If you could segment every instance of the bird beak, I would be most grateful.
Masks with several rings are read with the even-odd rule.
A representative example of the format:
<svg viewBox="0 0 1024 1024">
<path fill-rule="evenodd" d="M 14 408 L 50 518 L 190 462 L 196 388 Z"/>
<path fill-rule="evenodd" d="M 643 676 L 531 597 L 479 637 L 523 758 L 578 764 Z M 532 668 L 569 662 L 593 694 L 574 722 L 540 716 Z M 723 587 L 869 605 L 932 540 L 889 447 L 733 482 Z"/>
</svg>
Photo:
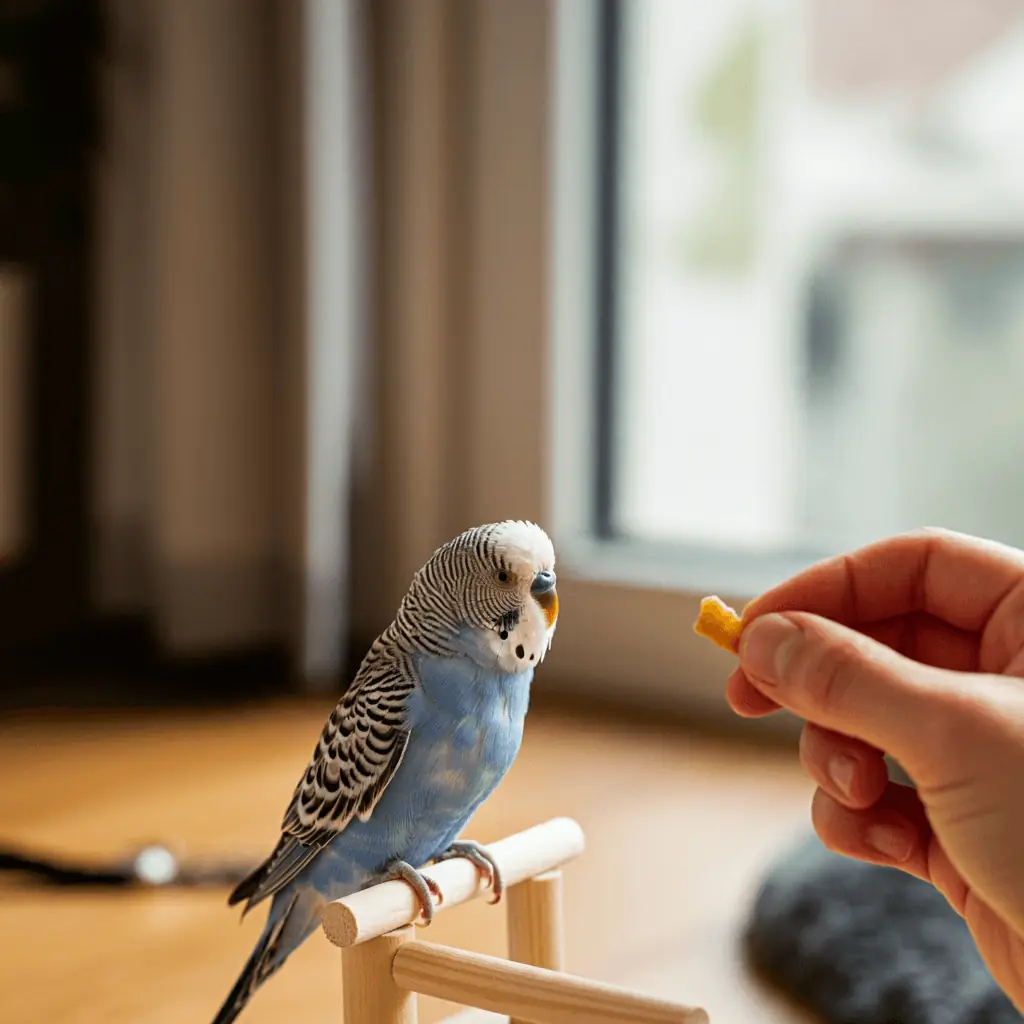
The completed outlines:
<svg viewBox="0 0 1024 1024">
<path fill-rule="evenodd" d="M 537 574 L 531 586 L 531 593 L 544 612 L 549 630 L 553 627 L 558 615 L 559 605 L 556 588 L 556 577 L 554 571 L 544 570 Z"/>
<path fill-rule="evenodd" d="M 531 592 L 535 597 L 539 597 L 555 589 L 556 585 L 556 577 L 553 571 L 547 570 L 543 570 L 536 575 L 531 586 Z"/>
</svg>

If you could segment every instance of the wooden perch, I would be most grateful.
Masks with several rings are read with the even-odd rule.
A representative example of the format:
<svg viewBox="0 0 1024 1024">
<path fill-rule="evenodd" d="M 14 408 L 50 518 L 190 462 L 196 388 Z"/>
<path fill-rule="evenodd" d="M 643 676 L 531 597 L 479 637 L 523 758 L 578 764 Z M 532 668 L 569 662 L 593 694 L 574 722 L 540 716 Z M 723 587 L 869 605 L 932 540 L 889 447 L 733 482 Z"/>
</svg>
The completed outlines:
<svg viewBox="0 0 1024 1024">
<path fill-rule="evenodd" d="M 574 820 L 560 817 L 487 846 L 501 870 L 508 890 L 508 960 L 415 940 L 414 924 L 421 908 L 410 886 L 400 880 L 374 885 L 328 905 L 322 913 L 323 929 L 331 942 L 342 948 L 344 1024 L 417 1024 L 417 994 L 430 995 L 482 1011 L 488 1018 L 523 1024 L 708 1024 L 707 1012 L 701 1009 L 646 996 L 623 988 L 564 973 L 560 866 L 584 851 L 584 833 Z M 488 891 L 476 867 L 463 857 L 428 867 L 423 873 L 437 883 L 443 896 L 439 909 L 462 904 Z"/>
<path fill-rule="evenodd" d="M 391 966 L 392 979 L 399 989 L 429 995 L 539 1024 L 576 1024 L 582 1020 L 590 1024 L 708 1024 L 708 1016 L 704 1010 L 638 994 L 622 988 L 563 973 L 415 940 L 401 945 L 394 954 Z"/>
<path fill-rule="evenodd" d="M 322 928 L 332 944 L 344 948 L 351 947 L 415 922 L 419 918 L 420 907 L 411 887 L 402 881 L 390 881 L 367 888 L 327 905 L 322 912 Z M 491 844 L 487 848 L 501 868 L 506 886 L 510 887 L 552 870 L 581 854 L 585 845 L 584 834 L 578 823 L 568 818 L 557 818 Z M 488 892 L 476 867 L 465 858 L 456 858 L 424 869 L 423 874 L 433 879 L 441 889 L 444 899 L 437 909 L 444 910 L 466 902 Z"/>
</svg>

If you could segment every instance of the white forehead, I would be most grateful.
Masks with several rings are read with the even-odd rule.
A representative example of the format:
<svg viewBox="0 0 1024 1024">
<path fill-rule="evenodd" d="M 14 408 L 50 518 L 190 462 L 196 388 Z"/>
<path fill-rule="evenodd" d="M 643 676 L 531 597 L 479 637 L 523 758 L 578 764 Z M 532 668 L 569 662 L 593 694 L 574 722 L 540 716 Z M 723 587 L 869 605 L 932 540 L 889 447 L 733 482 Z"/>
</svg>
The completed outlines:
<svg viewBox="0 0 1024 1024">
<path fill-rule="evenodd" d="M 529 569 L 534 573 L 544 570 L 553 570 L 555 563 L 555 555 L 552 542 L 544 530 L 535 524 L 523 521 L 510 521 L 499 524 L 493 535 L 495 554 L 505 560 L 513 570 Z"/>
</svg>

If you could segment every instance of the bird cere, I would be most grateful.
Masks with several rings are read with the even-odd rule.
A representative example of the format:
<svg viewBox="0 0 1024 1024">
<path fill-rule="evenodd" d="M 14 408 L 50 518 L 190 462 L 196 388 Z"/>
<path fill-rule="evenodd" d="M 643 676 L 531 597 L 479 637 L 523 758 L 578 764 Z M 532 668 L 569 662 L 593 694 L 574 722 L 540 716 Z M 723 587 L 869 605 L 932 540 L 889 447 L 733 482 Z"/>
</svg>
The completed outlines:
<svg viewBox="0 0 1024 1024">
<path fill-rule="evenodd" d="M 722 649 L 737 654 L 740 635 L 743 626 L 741 617 L 718 597 L 713 595 L 702 599 L 698 618 L 694 624 L 694 632 L 710 640 Z"/>
<path fill-rule="evenodd" d="M 554 550 L 549 536 L 534 523 L 510 520 L 471 528 L 437 550 L 414 577 L 393 621 L 373 643 L 348 690 L 330 715 L 285 811 L 279 840 L 269 857 L 234 889 L 228 905 L 245 904 L 243 914 L 270 898 L 266 926 L 213 1024 L 231 1024 L 258 988 L 320 924 L 321 910 L 328 903 L 386 880 L 401 879 L 415 891 L 426 924 L 432 920 L 437 886 L 418 869 L 456 856 L 470 859 L 499 901 L 504 885 L 497 863 L 483 846 L 458 838 L 472 815 L 506 775 L 519 751 L 534 670 L 550 649 L 558 614 Z"/>
</svg>

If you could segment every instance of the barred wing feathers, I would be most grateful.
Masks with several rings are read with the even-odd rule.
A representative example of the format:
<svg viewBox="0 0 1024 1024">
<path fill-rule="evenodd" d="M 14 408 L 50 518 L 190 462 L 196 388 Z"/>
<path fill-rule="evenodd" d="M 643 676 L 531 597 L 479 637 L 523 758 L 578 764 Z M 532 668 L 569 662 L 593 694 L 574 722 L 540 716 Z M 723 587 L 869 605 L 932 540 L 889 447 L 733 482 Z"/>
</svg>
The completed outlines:
<svg viewBox="0 0 1024 1024">
<path fill-rule="evenodd" d="M 415 684 L 406 664 L 377 656 L 384 651 L 373 650 L 353 684 L 327 720 L 302 780 L 296 787 L 282 823 L 282 835 L 270 857 L 236 887 L 229 898 L 229 906 L 247 899 L 246 912 L 287 885 L 354 819 L 368 820 L 404 757 L 411 733 L 405 723 L 405 700 Z"/>
</svg>

